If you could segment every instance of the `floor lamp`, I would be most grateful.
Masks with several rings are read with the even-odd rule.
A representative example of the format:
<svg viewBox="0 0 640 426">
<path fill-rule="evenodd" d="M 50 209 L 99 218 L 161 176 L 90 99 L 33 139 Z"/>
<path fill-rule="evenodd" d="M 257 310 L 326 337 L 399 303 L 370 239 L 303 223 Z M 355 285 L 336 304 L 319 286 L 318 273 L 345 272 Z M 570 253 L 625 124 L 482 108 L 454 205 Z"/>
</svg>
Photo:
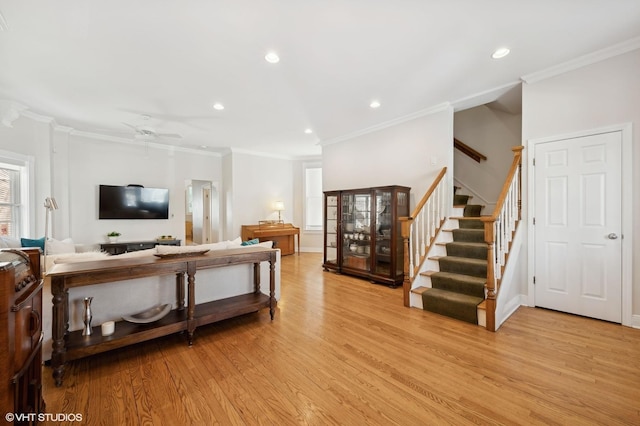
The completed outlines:
<svg viewBox="0 0 640 426">
<path fill-rule="evenodd" d="M 45 226 L 44 249 L 44 263 L 43 270 L 46 275 L 47 255 L 48 237 L 50 216 L 51 216 L 53 210 L 57 210 L 58 206 L 55 198 L 51 197 L 47 197 L 45 200 L 44 206 L 46 210 L 45 221 Z"/>
</svg>

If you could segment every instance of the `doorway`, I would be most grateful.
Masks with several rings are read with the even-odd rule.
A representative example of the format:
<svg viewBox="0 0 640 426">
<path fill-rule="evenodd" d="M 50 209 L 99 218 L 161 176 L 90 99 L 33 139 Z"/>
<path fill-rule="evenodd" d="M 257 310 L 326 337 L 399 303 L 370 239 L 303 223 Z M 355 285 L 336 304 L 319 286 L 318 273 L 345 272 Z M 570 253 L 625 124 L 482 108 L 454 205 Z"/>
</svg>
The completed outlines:
<svg viewBox="0 0 640 426">
<path fill-rule="evenodd" d="M 625 160 L 625 129 L 617 128 L 534 141 L 530 147 L 533 157 L 530 161 L 530 212 L 533 224 L 530 234 L 532 261 L 532 285 L 533 305 L 584 316 L 630 325 L 631 317 L 630 295 L 631 291 L 630 268 L 625 269 L 624 259 L 631 256 L 623 238 L 625 233 L 631 235 L 625 224 L 624 195 L 626 167 Z"/>
<path fill-rule="evenodd" d="M 219 199 L 217 185 L 211 181 L 191 180 L 186 182 L 185 195 L 185 226 L 186 244 L 206 244 L 218 241 L 220 225 L 219 220 L 220 216 L 219 211 Z"/>
</svg>

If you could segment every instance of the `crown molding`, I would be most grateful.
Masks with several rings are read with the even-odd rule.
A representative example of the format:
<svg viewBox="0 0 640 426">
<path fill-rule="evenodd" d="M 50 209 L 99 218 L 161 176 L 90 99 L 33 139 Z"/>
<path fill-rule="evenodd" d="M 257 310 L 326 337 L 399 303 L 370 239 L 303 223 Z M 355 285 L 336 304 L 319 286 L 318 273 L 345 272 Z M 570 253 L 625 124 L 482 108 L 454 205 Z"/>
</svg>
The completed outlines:
<svg viewBox="0 0 640 426">
<path fill-rule="evenodd" d="M 640 48 L 640 36 L 621 43 L 584 55 L 574 59 L 540 71 L 522 76 L 521 80 L 526 83 L 530 84 L 556 76 L 570 71 L 590 65 L 616 56 L 621 55 Z"/>
<path fill-rule="evenodd" d="M 26 111 L 21 111 L 21 115 L 32 120 L 43 123 L 48 124 L 53 126 L 57 126 L 57 124 L 54 118 L 36 113 L 30 110 L 24 110 Z"/>
<path fill-rule="evenodd" d="M 353 132 L 333 138 L 322 140 L 318 143 L 321 146 L 329 145 L 353 139 L 360 136 L 381 130 L 425 116 L 444 111 L 451 107 L 450 103 L 446 102 L 430 108 L 425 109 L 381 123 Z"/>
<path fill-rule="evenodd" d="M 0 13 L 0 32 L 5 31 L 9 31 L 9 28 L 5 19 L 1 12 Z"/>
<path fill-rule="evenodd" d="M 456 112 L 487 104 L 496 100 L 513 88 L 522 82 L 518 80 L 481 92 L 468 96 L 452 102 L 453 107 Z"/>
<path fill-rule="evenodd" d="M 151 141 L 141 141 L 109 135 L 105 135 L 86 131 L 72 129 L 69 135 L 83 137 L 110 142 L 133 145 L 143 147 L 150 147 L 156 149 L 164 150 L 172 152 L 180 152 L 217 157 L 221 157 L 221 153 L 197 149 L 156 143 Z"/>
<path fill-rule="evenodd" d="M 232 154 L 243 154 L 263 157 L 268 158 L 278 159 L 285 160 L 294 160 L 296 157 L 269 153 L 258 151 L 230 147 L 228 153 L 225 153 L 225 155 Z"/>
</svg>

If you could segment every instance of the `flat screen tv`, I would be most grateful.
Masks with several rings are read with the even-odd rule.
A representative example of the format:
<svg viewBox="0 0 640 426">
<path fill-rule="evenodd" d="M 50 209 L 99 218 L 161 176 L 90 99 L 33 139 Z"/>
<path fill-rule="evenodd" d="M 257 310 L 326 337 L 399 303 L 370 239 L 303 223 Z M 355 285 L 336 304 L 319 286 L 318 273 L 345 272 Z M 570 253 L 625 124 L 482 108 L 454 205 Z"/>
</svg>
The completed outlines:
<svg viewBox="0 0 640 426">
<path fill-rule="evenodd" d="M 169 211 L 169 190 L 161 188 L 147 188 L 133 185 L 128 186 L 99 185 L 99 219 L 168 219 Z"/>
</svg>

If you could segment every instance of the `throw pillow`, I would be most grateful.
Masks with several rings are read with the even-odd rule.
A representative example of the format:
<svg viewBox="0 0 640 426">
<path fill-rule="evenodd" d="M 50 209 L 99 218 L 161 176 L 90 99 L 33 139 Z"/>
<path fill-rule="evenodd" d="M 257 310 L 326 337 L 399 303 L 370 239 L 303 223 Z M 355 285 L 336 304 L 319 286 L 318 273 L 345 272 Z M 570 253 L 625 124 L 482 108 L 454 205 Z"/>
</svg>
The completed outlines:
<svg viewBox="0 0 640 426">
<path fill-rule="evenodd" d="M 0 239 L 2 242 L 2 247 L 5 248 L 21 248 L 22 246 L 20 240 L 7 236 L 2 236 Z"/>
<path fill-rule="evenodd" d="M 243 246 L 251 245 L 254 245 L 259 243 L 259 239 L 257 238 L 255 238 L 250 240 L 244 241 L 240 244 Z"/>
<path fill-rule="evenodd" d="M 45 241 L 44 237 L 43 237 L 39 239 L 35 239 L 21 238 L 21 246 L 24 247 L 37 247 L 44 251 L 44 245 Z"/>
<path fill-rule="evenodd" d="M 74 253 L 76 252 L 75 244 L 71 238 L 68 238 L 61 241 L 51 238 L 46 241 L 47 247 L 47 255 L 52 255 Z"/>
</svg>

